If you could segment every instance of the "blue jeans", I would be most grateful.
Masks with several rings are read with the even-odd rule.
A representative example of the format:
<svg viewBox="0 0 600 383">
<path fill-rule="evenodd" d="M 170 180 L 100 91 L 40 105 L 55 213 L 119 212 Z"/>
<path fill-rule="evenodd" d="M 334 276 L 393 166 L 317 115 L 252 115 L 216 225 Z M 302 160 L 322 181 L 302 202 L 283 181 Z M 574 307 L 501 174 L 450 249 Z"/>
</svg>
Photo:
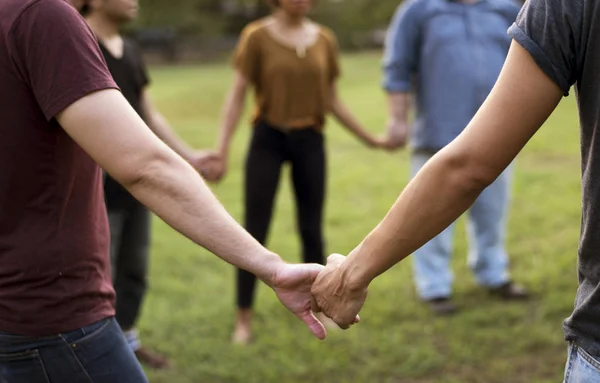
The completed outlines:
<svg viewBox="0 0 600 383">
<path fill-rule="evenodd" d="M 127 343 L 120 328 L 114 318 L 109 318 L 69 333 L 45 337 L 36 337 L 20 336 L 0 333 L 0 383 L 144 383 L 148 382 L 142 369 L 133 352 Z"/>
<path fill-rule="evenodd" d="M 489 287 L 498 287 L 509 280 L 508 265 L 508 257 L 504 247 L 507 208 L 509 204 L 509 193 L 511 173 L 511 167 L 499 176 L 496 181 L 486 188 L 470 209 L 468 213 L 468 232 L 470 249 L 468 259 L 469 266 L 474 271 L 478 284 Z M 453 276 L 450 265 L 455 224 L 454 223 L 436 237 L 416 251 L 413 256 L 413 263 L 416 287 L 421 298 L 425 300 L 436 298 L 449 297 L 452 291 Z M 428 153 L 417 152 L 412 155 L 411 170 L 413 177 L 425 164 L 433 156 Z"/>
<path fill-rule="evenodd" d="M 591 356 L 584 350 L 572 342 L 569 349 L 569 353 L 565 371 L 564 383 L 600 383 L 600 360 L 596 359 Z"/>
</svg>

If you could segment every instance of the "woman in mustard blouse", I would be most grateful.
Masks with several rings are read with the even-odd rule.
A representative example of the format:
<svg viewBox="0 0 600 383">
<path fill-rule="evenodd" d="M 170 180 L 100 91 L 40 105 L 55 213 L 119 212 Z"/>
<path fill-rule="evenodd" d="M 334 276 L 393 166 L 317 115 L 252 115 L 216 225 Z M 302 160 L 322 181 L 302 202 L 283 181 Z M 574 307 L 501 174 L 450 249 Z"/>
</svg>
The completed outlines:
<svg viewBox="0 0 600 383">
<path fill-rule="evenodd" d="M 306 16 L 314 4 L 314 0 L 281 0 L 269 2 L 275 9 L 271 16 L 249 24 L 243 31 L 234 55 L 235 79 L 224 108 L 218 151 L 221 158 L 206 171 L 207 179 L 218 180 L 225 175 L 231 139 L 242 113 L 248 88 L 253 88 L 257 100 L 253 120 L 253 134 L 245 166 L 245 229 L 261 243 L 265 243 L 271 219 L 274 199 L 279 181 L 281 166 L 290 161 L 297 206 L 298 226 L 302 242 L 304 262 L 324 264 L 324 257 L 322 225 L 326 178 L 326 162 L 323 133 L 326 115 L 331 112 L 340 123 L 370 147 L 389 147 L 387 141 L 375 138 L 365 131 L 338 97 L 335 85 L 339 75 L 338 49 L 335 36 L 332 31 L 309 20 Z M 237 286 L 237 299 L 238 311 L 236 327 L 233 337 L 234 343 L 247 343 L 251 338 L 252 305 L 256 281 L 254 275 L 238 269 Z"/>
</svg>

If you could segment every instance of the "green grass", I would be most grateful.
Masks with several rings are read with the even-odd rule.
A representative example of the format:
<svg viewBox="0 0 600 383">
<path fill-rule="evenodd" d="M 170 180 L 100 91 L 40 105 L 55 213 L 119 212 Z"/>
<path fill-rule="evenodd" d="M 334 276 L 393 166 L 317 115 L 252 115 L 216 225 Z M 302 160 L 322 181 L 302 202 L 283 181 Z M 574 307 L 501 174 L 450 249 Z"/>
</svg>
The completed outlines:
<svg viewBox="0 0 600 383">
<path fill-rule="evenodd" d="M 254 343 L 244 349 L 228 344 L 234 317 L 234 269 L 167 227 L 161 220 L 155 220 L 151 272 L 151 286 L 140 325 L 144 343 L 169 354 L 177 365 L 169 371 L 148 373 L 153 383 L 216 382 L 401 382 L 522 383 L 561 381 L 566 352 L 561 326 L 564 318 L 570 314 L 577 285 L 576 259 L 580 220 L 578 128 L 573 98 L 567 99 L 517 160 L 508 243 L 514 278 L 528 286 L 536 296 L 530 303 L 508 304 L 493 300 L 477 286 L 466 264 L 467 245 L 462 220 L 457 233 L 453 265 L 456 277 L 455 296 L 463 310 L 455 318 L 433 318 L 416 298 L 412 283 L 410 258 L 374 282 L 362 314 L 362 323 L 349 331 L 334 333 L 324 342 L 312 338 L 302 324 L 284 311 L 270 290 L 259 287 Z M 329 173 L 326 231 L 329 252 L 347 253 L 379 222 L 408 180 L 408 153 L 389 154 L 367 149 L 336 124 L 330 123 L 326 129 Z M 154 100 L 176 129 L 196 147 L 209 147 L 215 143 L 221 104 L 232 77 L 228 65 L 218 65 L 152 69 Z M 371 131 L 382 132 L 386 117 L 385 98 L 379 87 L 380 67 L 378 54 L 364 54 L 344 57 L 344 78 L 340 86 L 343 98 Z M 269 246 L 289 261 L 300 260 L 289 178 L 285 176 L 279 193 Z M 213 189 L 225 206 L 237 219 L 241 218 L 242 183 L 241 170 L 250 130 L 244 122 L 236 135 L 229 176 Z"/>
</svg>

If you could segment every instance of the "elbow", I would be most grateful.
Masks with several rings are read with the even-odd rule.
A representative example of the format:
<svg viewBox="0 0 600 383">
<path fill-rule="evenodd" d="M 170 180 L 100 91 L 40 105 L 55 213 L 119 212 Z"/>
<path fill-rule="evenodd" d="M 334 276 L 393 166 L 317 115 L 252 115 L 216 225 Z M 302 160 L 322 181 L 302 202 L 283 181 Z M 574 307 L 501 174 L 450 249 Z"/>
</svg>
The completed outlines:
<svg viewBox="0 0 600 383">
<path fill-rule="evenodd" d="M 442 159 L 442 173 L 448 177 L 451 187 L 466 195 L 478 195 L 483 192 L 486 188 L 496 180 L 501 171 L 483 161 L 467 151 L 457 152 L 450 150 L 439 152 Z"/>
<path fill-rule="evenodd" d="M 170 172 L 175 171 L 177 164 L 172 157 L 177 157 L 169 154 L 167 150 L 157 150 L 145 153 L 124 159 L 118 169 L 114 173 L 113 177 L 124 187 L 132 193 L 137 189 L 153 184 L 157 180 Z"/>
<path fill-rule="evenodd" d="M 230 93 L 228 98 L 226 101 L 224 112 L 227 113 L 233 110 L 239 113 L 241 113 L 244 107 L 245 103 L 246 96 L 246 92 L 238 89 L 233 89 Z"/>
<path fill-rule="evenodd" d="M 243 105 L 245 101 L 248 88 L 248 81 L 242 76 L 238 76 L 234 84 L 230 89 L 229 96 L 230 100 L 237 104 Z"/>
</svg>

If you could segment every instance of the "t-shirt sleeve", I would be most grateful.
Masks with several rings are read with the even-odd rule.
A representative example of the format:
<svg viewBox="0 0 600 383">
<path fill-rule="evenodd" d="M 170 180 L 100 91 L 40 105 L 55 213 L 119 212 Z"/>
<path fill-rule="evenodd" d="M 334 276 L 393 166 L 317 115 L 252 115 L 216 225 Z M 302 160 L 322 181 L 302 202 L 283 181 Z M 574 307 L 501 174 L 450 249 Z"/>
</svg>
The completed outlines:
<svg viewBox="0 0 600 383">
<path fill-rule="evenodd" d="M 233 64 L 236 69 L 239 70 L 250 83 L 255 84 L 258 82 L 260 66 L 260 45 L 258 39 L 256 27 L 248 26 L 242 32 L 237 46 L 234 52 L 233 59 Z"/>
<path fill-rule="evenodd" d="M 407 92 L 411 90 L 413 75 L 418 71 L 419 61 L 421 18 L 422 9 L 426 2 L 420 1 L 408 0 L 398 7 L 393 17 L 386 36 L 385 47 L 383 61 L 383 70 L 384 74 L 383 87 L 389 92 Z"/>
<path fill-rule="evenodd" d="M 567 96 L 571 86 L 577 81 L 581 70 L 583 53 L 581 49 L 583 4 L 582 0 L 529 0 L 525 4 L 518 16 L 516 21 L 508 30 L 509 35 L 529 52 L 537 64 L 563 91 Z"/>
<path fill-rule="evenodd" d="M 95 38 L 85 22 L 76 11 L 67 2 L 54 0 L 41 0 L 28 8 L 17 20 L 11 29 L 8 41 L 12 58 L 24 82 L 30 86 L 37 101 L 46 118 L 50 120 L 72 103 L 92 92 L 111 88 L 118 89 L 109 72 Z"/>
</svg>

